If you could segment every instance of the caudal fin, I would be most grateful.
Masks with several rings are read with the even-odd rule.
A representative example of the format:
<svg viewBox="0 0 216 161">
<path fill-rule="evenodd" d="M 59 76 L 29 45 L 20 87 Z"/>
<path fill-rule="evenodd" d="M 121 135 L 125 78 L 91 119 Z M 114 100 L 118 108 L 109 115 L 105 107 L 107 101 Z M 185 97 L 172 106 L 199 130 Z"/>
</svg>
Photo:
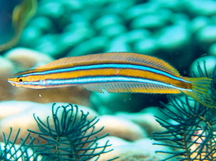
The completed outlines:
<svg viewBox="0 0 216 161">
<path fill-rule="evenodd" d="M 197 101 L 203 105 L 207 107 L 212 108 L 216 107 L 215 98 L 212 98 L 215 96 L 212 93 L 211 87 L 212 79 L 210 78 L 204 77 L 200 77 L 202 78 L 187 78 L 191 83 L 192 81 L 192 90 L 190 91 L 183 91 L 185 94 L 193 98 Z"/>
</svg>

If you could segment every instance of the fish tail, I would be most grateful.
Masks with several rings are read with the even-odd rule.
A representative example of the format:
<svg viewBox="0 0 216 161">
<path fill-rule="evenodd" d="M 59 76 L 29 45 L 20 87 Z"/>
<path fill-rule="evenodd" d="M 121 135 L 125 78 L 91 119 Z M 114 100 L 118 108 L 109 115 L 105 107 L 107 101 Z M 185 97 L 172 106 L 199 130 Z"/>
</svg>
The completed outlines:
<svg viewBox="0 0 216 161">
<path fill-rule="evenodd" d="M 211 78 L 204 77 L 200 77 L 202 78 L 185 78 L 192 83 L 192 90 L 188 91 L 190 90 L 185 91 L 187 90 L 182 91 L 185 93 L 185 94 L 193 98 L 200 103 L 205 106 L 211 108 L 216 107 L 215 100 L 216 99 L 212 97 L 215 95 L 213 95 L 211 90 L 212 84 L 211 86 L 212 80 Z"/>
</svg>

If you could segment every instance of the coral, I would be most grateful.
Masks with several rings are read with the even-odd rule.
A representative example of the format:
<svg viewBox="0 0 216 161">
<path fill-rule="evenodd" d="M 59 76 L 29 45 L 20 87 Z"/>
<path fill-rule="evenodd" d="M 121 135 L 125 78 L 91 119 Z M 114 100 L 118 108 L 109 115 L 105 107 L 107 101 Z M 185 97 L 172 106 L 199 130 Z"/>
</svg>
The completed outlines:
<svg viewBox="0 0 216 161">
<path fill-rule="evenodd" d="M 206 55 L 208 56 L 204 56 L 199 58 L 195 60 L 194 61 L 191 65 L 190 69 L 190 73 L 191 73 L 197 77 L 206 76 L 206 74 L 202 72 L 206 70 L 208 74 L 207 76 L 209 77 L 213 76 L 216 64 L 216 56 L 212 55 Z M 200 75 L 201 74 L 203 75 Z"/>
<path fill-rule="evenodd" d="M 14 48 L 3 55 L 0 59 L 1 68 L 0 73 L 1 82 L 0 89 L 0 100 L 18 100 L 14 102 L 0 102 L 0 130 L 5 132 L 4 139 L 5 144 L 1 143 L 1 156 L 9 152 L 9 149 L 18 149 L 11 155 L 6 156 L 15 161 L 15 157 L 35 159 L 42 157 L 46 159 L 37 147 L 51 145 L 60 149 L 62 153 L 61 146 L 70 146 L 64 143 L 58 147 L 55 136 L 59 135 L 50 116 L 49 122 L 44 121 L 42 117 L 49 114 L 50 108 L 46 108 L 48 104 L 27 103 L 19 100 L 24 100 L 44 103 L 51 102 L 68 102 L 85 105 L 91 104 L 101 114 L 112 114 L 118 111 L 125 111 L 131 113 L 108 117 L 101 116 L 102 123 L 96 123 L 95 129 L 100 130 L 104 124 L 106 128 L 96 134 L 100 136 L 108 132 L 120 139 L 125 139 L 133 142 L 118 146 L 114 145 L 115 141 L 111 142 L 114 146 L 107 147 L 105 151 L 115 148 L 111 153 L 102 154 L 98 160 L 103 160 L 103 156 L 107 155 L 106 160 L 114 153 L 114 157 L 119 156 L 118 160 L 131 159 L 138 160 L 137 154 L 140 160 L 156 160 L 154 155 L 146 157 L 148 150 L 153 149 L 151 153 L 155 151 L 150 144 L 138 140 L 148 137 L 145 132 L 150 136 L 153 130 L 158 132 L 153 134 L 156 140 L 164 141 L 157 144 L 168 148 L 158 150 L 158 155 L 164 154 L 169 155 L 166 160 L 215 160 L 215 109 L 209 109 L 186 97 L 170 97 L 170 103 L 160 110 L 164 115 L 157 116 L 157 120 L 160 124 L 156 123 L 153 115 L 158 114 L 154 109 L 149 109 L 150 112 L 140 110 L 151 105 L 159 106 L 159 101 L 166 101 L 165 96 L 124 94 L 105 94 L 91 93 L 78 87 L 38 90 L 25 89 L 12 87 L 7 82 L 7 78 L 14 73 L 44 64 L 61 57 L 73 56 L 112 51 L 128 51 L 148 54 L 159 57 L 169 62 L 177 68 L 182 75 L 189 76 L 187 69 L 191 65 L 191 74 L 205 77 L 205 73 L 200 74 L 200 71 L 208 71 L 208 76 L 212 77 L 214 75 L 216 48 L 216 4 L 215 0 L 208 0 L 208 4 L 205 0 L 180 0 L 166 1 L 156 0 L 144 1 L 138 0 L 116 1 L 105 0 L 96 2 L 91 0 L 81 1 L 57 1 L 40 0 L 38 7 L 38 12 L 25 29 L 18 45 L 32 49 L 20 48 Z M 22 138 L 26 133 L 25 128 L 30 128 L 34 134 L 28 135 L 18 145 L 13 144 L 19 141 L 18 136 L 7 127 L 12 127 Z M 107 145 L 107 136 L 95 142 L 95 146 L 102 147 Z M 31 118 L 32 113 L 36 113 L 35 118 L 42 131 L 39 132 Z M 201 66 L 197 69 L 197 61 L 204 61 L 208 68 Z M 42 134 L 37 145 L 33 142 L 38 134 Z M 49 136 L 53 133 L 53 137 L 44 137 L 44 131 Z M 87 130 L 86 135 L 92 135 L 91 130 Z M 210 53 L 205 57 L 197 58 L 206 53 Z M 0 16 L 6 18 L 5 14 L 0 14 Z M 148 149 L 140 149 L 141 145 Z M 212 93 L 212 97 L 215 93 L 213 87 Z M 95 117 L 89 118 L 90 113 L 87 120 L 91 120 Z M 77 118 L 82 118 L 82 112 Z M 27 152 L 26 147 L 33 153 Z M 88 139 L 95 139 L 94 135 Z M 19 131 L 18 127 L 25 129 Z M 45 144 L 47 138 L 50 142 Z M 51 153 L 47 147 L 46 152 Z M 52 127 L 53 131 L 47 131 Z M 104 142 L 98 143 L 104 138 Z M 100 152 L 100 148 L 94 152 Z M 91 160 L 95 161 L 94 156 Z M 12 107 L 15 103 L 16 107 Z M 165 132 L 160 132 L 165 129 Z"/>
<path fill-rule="evenodd" d="M 12 127 L 7 138 L 3 132 L 3 143 L 0 144 L 0 160 L 16 160 L 20 159 L 25 160 L 38 160 L 40 156 L 40 160 L 69 160 L 73 161 L 84 160 L 88 160 L 95 157 L 97 161 L 101 154 L 110 152 L 111 149 L 107 150 L 106 148 L 112 145 L 107 140 L 103 145 L 99 145 L 95 142 L 107 136 L 108 134 L 98 137 L 97 134 L 104 129 L 102 128 L 96 130 L 95 126 L 99 120 L 99 118 L 87 119 L 89 113 L 85 113 L 76 106 L 70 104 L 66 106 L 58 106 L 56 107 L 53 103 L 52 110 L 52 116 L 50 117 L 48 116 L 45 122 L 35 115 L 34 116 L 35 120 L 37 123 L 39 131 L 27 130 L 30 132 L 24 139 L 18 140 L 20 130 L 16 133 L 16 137 L 13 139 L 11 138 L 12 134 Z M 40 140 L 32 136 L 32 134 L 37 134 Z M 19 146 L 14 144 L 19 141 Z M 41 143 L 41 139 L 45 141 L 45 143 Z M 114 159 L 109 159 L 110 161 Z"/>
<path fill-rule="evenodd" d="M 119 112 L 115 114 L 117 116 L 121 118 L 127 118 L 127 120 L 129 120 L 137 124 L 143 128 L 147 132 L 150 137 L 152 133 L 153 132 L 157 132 L 164 131 L 164 129 L 155 119 L 154 115 L 158 115 L 160 114 L 158 109 L 155 107 L 149 107 L 137 113 L 133 113 Z"/>
<path fill-rule="evenodd" d="M 111 136 L 115 136 L 123 139 L 129 141 L 134 141 L 140 139 L 149 137 L 145 129 L 142 128 L 142 127 L 135 123 L 125 118 L 121 118 L 116 116 L 106 115 L 102 115 L 104 116 L 99 116 L 100 122 L 97 124 L 96 129 L 99 129 L 104 126 L 104 130 L 99 133 L 98 132 L 99 136 L 109 133 Z"/>
<path fill-rule="evenodd" d="M 57 88 L 55 89 L 45 89 L 37 90 L 21 88 L 17 88 L 13 87 L 7 82 L 7 78 L 11 76 L 13 74 L 11 73 L 16 73 L 27 69 L 46 64 L 54 60 L 52 57 L 43 53 L 35 51 L 30 49 L 24 48 L 18 47 L 20 48 L 15 48 L 8 51 L 4 54 L 4 57 L 0 57 L 0 62 L 2 66 L 0 73 L 1 78 L 0 79 L 2 83 L 1 82 L 0 89 L 0 99 L 3 100 L 9 100 L 30 101 L 42 103 L 55 102 L 65 102 L 83 105 L 88 105 L 89 103 L 89 98 L 90 92 L 86 90 L 81 87 Z M 58 94 L 61 93 L 61 95 Z"/>
<path fill-rule="evenodd" d="M 0 90 L 0 100 L 6 100 L 11 99 L 11 95 L 13 94 L 11 91 L 11 90 L 13 87 L 7 82 L 7 78 L 11 76 L 13 72 L 14 68 L 14 66 L 12 62 L 1 56 L 0 57 L 0 62 L 1 66 L 0 73 L 0 83 L 1 81 Z"/>
<path fill-rule="evenodd" d="M 12 62 L 16 64 L 15 72 L 19 72 L 20 70 L 24 70 L 35 67 L 37 66 L 46 64 L 54 60 L 51 56 L 44 54 L 40 52 L 25 48 L 19 47 L 8 51 L 4 54 L 5 58 Z"/>
<path fill-rule="evenodd" d="M 26 134 L 26 129 L 30 129 L 35 131 L 39 130 L 35 122 L 32 118 L 32 114 L 34 113 L 38 116 L 39 116 L 42 121 L 45 122 L 47 116 L 51 115 L 51 107 L 53 103 L 39 103 L 27 101 L 2 101 L 4 102 L 0 102 L 0 133 L 4 132 L 9 135 L 9 128 L 7 127 L 12 127 L 16 132 L 19 128 L 24 129 L 20 131 L 20 137 L 24 137 Z M 84 113 L 89 112 L 87 119 L 90 120 L 97 116 L 98 116 L 97 112 L 87 107 L 79 105 L 79 109 L 83 111 Z M 56 103 L 56 105 L 65 105 L 65 106 L 69 103 Z M 14 137 L 16 136 L 11 135 Z M 79 115 L 81 114 L 80 112 Z M 1 141 L 1 136 L 0 139 Z"/>
<path fill-rule="evenodd" d="M 109 140 L 112 145 L 111 147 L 108 147 L 108 149 L 112 149 L 114 150 L 108 153 L 102 154 L 101 155 L 98 161 L 104 161 L 110 159 L 108 158 L 113 158 L 117 156 L 119 157 L 114 161 L 159 161 L 163 159 L 168 156 L 165 154 L 163 154 L 163 155 L 155 153 L 155 150 L 159 150 L 157 149 L 164 150 L 170 150 L 170 148 L 152 145 L 154 143 L 159 143 L 149 138 L 145 138 L 132 142 L 130 142 L 114 136 L 108 136 L 104 138 L 99 140 L 97 143 L 100 145 L 104 145 L 107 139 L 109 139 Z M 93 157 L 93 159 L 89 161 L 95 161 Z"/>
</svg>

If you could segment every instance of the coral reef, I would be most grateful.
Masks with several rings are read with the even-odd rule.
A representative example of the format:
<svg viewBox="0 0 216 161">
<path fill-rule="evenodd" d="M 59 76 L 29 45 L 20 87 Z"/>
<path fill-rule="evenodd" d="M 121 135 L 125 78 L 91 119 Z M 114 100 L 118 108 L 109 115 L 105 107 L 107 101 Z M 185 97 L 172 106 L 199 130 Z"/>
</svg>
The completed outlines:
<svg viewBox="0 0 216 161">
<path fill-rule="evenodd" d="M 156 145 L 161 145 L 173 148 L 175 150 L 169 151 L 157 151 L 171 155 L 164 160 L 169 160 L 173 158 L 184 161 L 184 160 L 199 161 L 212 161 L 216 159 L 216 150 L 215 145 L 216 137 L 215 133 L 216 129 L 215 130 L 216 120 L 216 113 L 215 109 L 211 109 L 203 106 L 194 101 L 189 98 L 180 98 L 171 98 L 170 101 L 171 105 L 167 106 L 167 104 L 161 112 L 166 116 L 164 117 L 157 118 L 158 122 L 167 130 L 163 132 L 154 133 L 153 138 L 157 140 L 165 142 Z"/>
<path fill-rule="evenodd" d="M 0 160 L 27 160 L 49 160 L 49 154 L 55 158 L 62 158 L 73 157 L 69 140 L 78 137 L 77 133 L 69 138 L 64 137 L 67 127 L 74 128 L 74 126 L 66 126 L 72 114 L 68 108 L 63 108 L 70 103 L 77 104 L 80 112 L 76 113 L 77 107 L 72 106 L 77 117 L 74 125 L 84 126 L 84 131 L 78 140 L 88 158 L 87 160 L 95 161 L 113 160 L 122 161 L 137 160 L 148 161 L 167 160 L 212 161 L 216 160 L 215 151 L 215 109 L 206 108 L 188 97 L 182 95 L 167 97 L 163 95 L 125 94 L 114 94 L 110 93 L 102 94 L 90 92 L 78 87 L 36 90 L 12 87 L 6 80 L 14 73 L 46 64 L 58 58 L 70 56 L 77 56 L 96 53 L 125 51 L 141 53 L 158 57 L 170 63 L 184 76 L 195 76 L 199 77 L 206 76 L 214 78 L 212 87 L 210 91 L 215 98 L 216 68 L 216 2 L 212 0 L 129 0 L 125 1 L 121 0 L 80 0 L 57 0 L 53 1 L 45 0 L 39 0 L 36 15 L 31 18 L 22 33 L 20 40 L 16 46 L 4 52 L 0 52 L 0 62 L 1 66 L 0 73 L 0 133 L 2 133 L 0 147 Z M 1 44 L 14 34 L 9 30 L 8 11 L 0 15 L 2 21 L 0 25 Z M 57 108 L 51 108 L 53 102 L 59 102 Z M 0 12 L 9 7 L 4 6 Z M 88 146 L 93 150 L 87 152 Z M 156 140 L 150 140 L 154 131 L 153 137 Z M 35 112 L 35 120 L 31 117 Z M 26 133 L 29 128 L 31 134 Z M 9 4 L 6 0 L 1 2 Z M 5 28 L 10 32 L 6 34 Z M 110 132 L 110 136 L 105 135 Z M 86 160 L 83 156 L 82 160 Z"/>
<path fill-rule="evenodd" d="M 161 126 L 165 128 L 166 130 L 162 132 L 155 132 L 152 137 L 156 140 L 163 141 L 164 143 L 156 144 L 169 147 L 174 149 L 171 151 L 157 151 L 162 153 L 170 154 L 170 156 L 163 160 L 169 160 L 173 158 L 184 161 L 184 160 L 199 161 L 212 161 L 216 159 L 216 150 L 215 145 L 216 137 L 215 133 L 216 117 L 216 108 L 211 108 L 205 107 L 189 97 L 183 96 L 179 97 L 169 96 L 169 104 L 165 105 L 163 109 L 160 109 L 164 116 L 162 117 L 157 117 L 157 121 L 159 122 Z M 214 65 L 214 69 L 210 68 L 208 71 L 208 66 L 213 64 L 207 64 L 203 61 L 197 65 L 197 73 L 192 73 L 196 76 L 211 76 L 213 79 L 212 86 L 209 92 L 211 92 L 212 98 L 216 101 L 215 93 L 216 85 L 216 65 Z"/>
<path fill-rule="evenodd" d="M 46 64 L 54 60 L 51 56 L 42 53 L 29 49 L 19 47 L 21 48 L 15 48 L 6 52 L 2 58 L 0 59 L 2 66 L 2 72 L 0 72 L 2 84 L 0 86 L 1 89 L 0 94 L 0 99 L 3 100 L 9 100 L 30 101 L 42 103 L 55 102 L 65 102 L 74 103 L 82 105 L 89 105 L 89 101 L 88 99 L 90 94 L 91 93 L 80 87 L 59 88 L 53 89 L 46 89 L 36 90 L 20 88 L 15 88 L 10 86 L 7 82 L 7 78 L 11 76 L 13 72 L 14 73 L 36 67 L 37 66 Z M 61 93 L 61 95 L 58 94 Z"/>
<path fill-rule="evenodd" d="M 128 152 L 128 158 L 153 158 L 158 160 L 162 159 L 167 155 L 162 155 L 154 154 L 155 149 L 159 149 L 151 145 L 150 147 L 149 136 L 155 129 L 149 130 L 151 126 L 151 122 L 154 122 L 154 127 L 157 131 L 162 131 L 162 129 L 160 130 L 160 126 L 153 120 L 149 120 L 150 117 L 135 117 L 138 115 L 146 116 L 151 114 L 143 113 L 131 114 L 131 118 L 135 118 L 137 120 L 131 119 L 127 116 L 114 115 L 104 115 L 100 116 L 97 112 L 87 107 L 79 106 L 79 111 L 83 111 L 84 114 L 88 113 L 86 120 L 93 120 L 97 115 L 98 122 L 94 126 L 94 131 L 99 131 L 96 135 L 99 138 L 109 133 L 110 137 L 105 137 L 97 141 L 98 147 L 106 144 L 106 140 L 110 140 L 108 144 L 113 144 L 106 150 L 116 149 L 109 153 L 109 155 L 101 154 L 100 160 L 108 160 L 111 158 L 120 157 L 115 160 L 122 160 Z M 31 131 L 36 131 L 31 133 L 31 137 L 39 139 L 40 144 L 46 144 L 47 142 L 46 138 L 50 140 L 52 145 L 56 143 L 54 142 L 52 137 L 58 135 L 52 131 L 54 130 L 48 131 L 47 128 L 49 127 L 53 129 L 57 129 L 56 124 L 60 124 L 64 111 L 60 108 L 57 115 L 55 111 L 56 107 L 67 106 L 67 103 L 58 103 L 55 105 L 55 109 L 53 109 L 54 114 L 51 113 L 52 107 L 51 109 L 52 103 L 46 103 L 46 104 L 23 101 L 5 101 L 0 103 L 0 111 L 2 111 L 0 117 L 0 125 L 1 133 L 4 132 L 4 135 L 9 135 L 11 141 L 18 137 L 15 132 L 19 130 L 19 137 L 25 138 L 27 133 L 26 129 L 31 129 Z M 35 122 L 32 118 L 33 114 L 40 125 L 35 124 Z M 58 117 L 59 121 L 53 123 L 53 118 L 54 116 Z M 86 135 L 89 135 L 92 133 L 92 129 L 86 130 Z M 82 118 L 82 112 L 77 113 L 77 118 Z M 68 126 L 60 128 L 60 130 L 67 129 Z M 96 136 L 89 136 L 89 139 L 94 139 Z M 137 150 L 133 150 L 129 147 L 133 146 Z M 10 130 L 9 127 L 13 128 L 13 134 Z M 20 143 L 19 139 L 13 142 Z M 124 154 L 122 150 L 123 146 L 125 150 Z M 0 137 L 1 141 L 5 138 Z M 52 115 L 49 119 L 46 117 Z M 42 138 L 37 135 L 41 134 Z M 23 129 L 20 132 L 19 129 Z M 163 149 L 163 150 L 167 150 L 167 148 Z M 30 135 L 27 139 L 29 140 Z M 74 110 L 75 115 L 76 110 Z M 99 130 L 103 128 L 103 130 Z M 148 128 L 148 132 L 146 131 Z"/>
<path fill-rule="evenodd" d="M 212 0 L 208 0 L 208 4 L 203 0 L 192 0 L 189 2 L 185 0 L 165 1 L 156 0 L 144 1 L 139 0 L 117 1 L 104 0 L 99 2 L 89 0 L 81 1 L 64 1 L 56 0 L 54 3 L 46 0 L 40 0 L 38 4 L 37 12 L 24 29 L 19 42 L 17 46 L 31 49 L 44 54 L 36 57 L 25 57 L 17 51 L 17 56 L 16 61 L 21 60 L 21 66 L 17 64 L 19 68 L 13 67 L 13 73 L 29 69 L 29 67 L 24 68 L 26 64 L 31 63 L 34 58 L 38 61 L 33 66 L 41 65 L 45 62 L 41 59 L 49 57 L 53 59 L 64 57 L 81 55 L 104 52 L 117 51 L 137 52 L 156 56 L 169 62 L 179 70 L 182 75 L 187 76 L 189 75 L 188 69 L 192 62 L 204 54 L 215 55 L 215 50 L 216 36 L 213 34 L 215 29 L 215 15 L 214 8 L 216 8 L 216 3 Z M 85 105 L 89 105 L 89 103 L 99 110 L 107 108 L 103 113 L 108 114 L 121 110 L 133 112 L 137 112 L 148 106 L 160 106 L 159 101 L 157 103 L 155 100 L 167 101 L 166 97 L 161 95 L 136 95 L 132 94 L 124 95 L 126 99 L 119 99 L 119 95 L 110 94 L 109 99 L 113 102 L 120 100 L 117 108 L 104 100 L 103 95 L 93 93 L 89 100 L 89 93 L 78 88 L 49 90 L 51 92 L 43 91 L 42 93 L 25 90 L 18 91 L 19 94 L 12 88 L 6 84 L 1 86 L 3 86 L 1 91 L 6 91 L 9 93 L 4 96 L 0 93 L 2 100 L 8 100 L 12 99 L 19 100 L 27 100 L 39 102 L 68 102 Z M 53 97 L 51 93 L 60 93 L 64 93 L 61 98 Z M 85 101 L 76 101 L 85 94 Z M 129 108 L 136 103 L 135 108 Z M 72 90 L 77 92 L 70 93 Z M 115 109 L 108 110 L 113 107 Z"/>
<path fill-rule="evenodd" d="M 24 137 L 26 134 L 26 129 L 30 129 L 35 131 L 39 130 L 35 122 L 32 118 L 33 114 L 39 116 L 41 120 L 45 122 L 47 116 L 51 115 L 51 107 L 53 103 L 39 103 L 27 101 L 2 101 L 4 102 L 0 102 L 0 132 L 3 132 L 7 134 L 9 133 L 9 127 L 12 127 L 16 132 L 19 128 L 23 129 L 20 132 L 20 137 Z M 99 115 L 98 114 L 98 113 L 91 109 L 87 107 L 79 105 L 79 110 L 81 110 L 86 113 L 89 112 L 89 114 L 86 118 L 90 120 Z M 69 103 L 59 103 L 56 105 L 61 106 L 65 106 Z"/>
<path fill-rule="evenodd" d="M 20 140 L 18 139 L 20 131 L 19 129 L 14 138 L 12 138 L 12 127 L 7 137 L 3 132 L 3 140 L 4 144 L 1 144 L 0 149 L 1 150 L 0 155 L 0 160 L 16 160 L 20 159 L 25 160 L 69 160 L 73 161 L 82 160 L 88 160 L 92 158 L 98 159 L 101 154 L 110 152 L 111 150 L 106 150 L 106 148 L 110 146 L 108 139 L 104 145 L 98 145 L 96 142 L 101 139 L 108 135 L 107 134 L 99 137 L 98 138 L 97 134 L 104 129 L 102 128 L 95 130 L 95 126 L 99 120 L 96 117 L 92 119 L 87 119 L 89 113 L 85 113 L 76 106 L 70 104 L 66 106 L 58 106 L 56 107 L 53 103 L 52 110 L 52 117 L 47 117 L 46 121 L 42 121 L 38 116 L 34 115 L 35 120 L 39 129 L 38 131 L 27 130 L 31 132 L 24 138 Z M 41 139 L 39 140 L 31 136 L 32 133 L 37 135 Z M 41 140 L 46 141 L 42 144 Z M 18 145 L 14 144 L 18 141 Z M 110 158 L 110 161 L 114 159 Z"/>
</svg>

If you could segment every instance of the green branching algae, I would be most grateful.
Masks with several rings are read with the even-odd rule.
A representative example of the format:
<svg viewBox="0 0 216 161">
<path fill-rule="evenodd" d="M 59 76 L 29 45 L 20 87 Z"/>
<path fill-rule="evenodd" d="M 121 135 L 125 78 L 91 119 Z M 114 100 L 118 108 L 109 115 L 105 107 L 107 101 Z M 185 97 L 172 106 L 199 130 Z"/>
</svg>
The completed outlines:
<svg viewBox="0 0 216 161">
<path fill-rule="evenodd" d="M 18 146 L 14 143 L 18 141 L 19 131 L 17 133 L 15 138 L 11 141 L 12 129 L 10 131 L 9 135 L 7 136 L 3 133 L 4 140 L 0 147 L 0 159 L 5 161 L 10 160 L 16 160 L 20 159 L 25 160 L 39 160 L 46 161 L 44 160 L 61 161 L 85 161 L 93 158 L 96 160 L 98 160 L 101 154 L 108 152 L 112 150 L 106 150 L 107 146 L 108 147 L 112 145 L 107 141 L 104 145 L 100 146 L 96 142 L 108 135 L 100 136 L 100 137 L 96 135 L 104 128 L 95 131 L 95 126 L 99 119 L 95 118 L 91 120 L 87 119 L 88 113 L 84 114 L 83 111 L 79 110 L 78 106 L 70 104 L 66 106 L 60 106 L 56 107 L 53 103 L 52 110 L 52 117 L 47 116 L 46 122 L 44 122 L 38 117 L 34 115 L 36 121 L 39 129 L 39 131 L 33 131 L 28 129 L 29 133 L 24 140 L 23 138 Z M 35 133 L 41 139 L 37 139 L 30 136 Z M 116 159 L 114 158 L 109 161 Z"/>
</svg>

